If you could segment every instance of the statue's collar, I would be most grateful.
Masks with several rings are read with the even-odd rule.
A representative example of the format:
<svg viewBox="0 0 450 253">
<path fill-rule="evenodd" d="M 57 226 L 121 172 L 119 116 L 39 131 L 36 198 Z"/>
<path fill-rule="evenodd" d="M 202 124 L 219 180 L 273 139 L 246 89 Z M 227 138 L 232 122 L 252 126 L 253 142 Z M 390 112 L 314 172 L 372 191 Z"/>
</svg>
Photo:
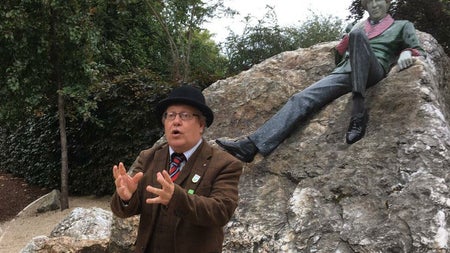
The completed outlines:
<svg viewBox="0 0 450 253">
<path fill-rule="evenodd" d="M 367 35 L 369 39 L 373 38 L 381 34 L 387 29 L 394 23 L 394 19 L 388 13 L 388 15 L 375 24 L 371 24 L 371 22 L 369 18 L 366 20 L 365 25 L 365 30 Z"/>
</svg>

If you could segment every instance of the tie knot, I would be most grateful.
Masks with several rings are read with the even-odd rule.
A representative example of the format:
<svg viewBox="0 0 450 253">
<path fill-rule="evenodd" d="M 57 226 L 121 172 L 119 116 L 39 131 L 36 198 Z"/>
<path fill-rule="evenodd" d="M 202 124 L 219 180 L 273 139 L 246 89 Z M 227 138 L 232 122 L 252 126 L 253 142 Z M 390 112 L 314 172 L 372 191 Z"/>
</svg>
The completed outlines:
<svg viewBox="0 0 450 253">
<path fill-rule="evenodd" d="M 173 153 L 171 156 L 171 158 L 172 162 L 178 164 L 178 165 L 182 163 L 182 162 L 186 160 L 186 158 L 183 153 Z"/>
</svg>

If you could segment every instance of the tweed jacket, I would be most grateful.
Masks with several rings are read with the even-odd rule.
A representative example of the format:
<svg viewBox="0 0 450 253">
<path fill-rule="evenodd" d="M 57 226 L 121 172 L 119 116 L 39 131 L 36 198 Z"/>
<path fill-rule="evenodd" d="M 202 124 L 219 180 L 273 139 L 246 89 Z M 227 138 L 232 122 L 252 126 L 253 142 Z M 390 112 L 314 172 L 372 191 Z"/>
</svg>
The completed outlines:
<svg viewBox="0 0 450 253">
<path fill-rule="evenodd" d="M 189 159 L 183 168 L 175 182 L 175 189 L 171 201 L 167 206 L 146 204 L 145 199 L 154 197 L 144 189 L 148 185 L 161 188 L 156 179 L 156 173 L 168 168 L 169 160 L 169 153 L 167 143 L 142 151 L 137 158 L 130 169 L 130 174 L 144 173 L 137 190 L 129 201 L 127 205 L 122 202 L 116 193 L 112 196 L 111 206 L 112 212 L 119 217 L 124 218 L 140 214 L 140 223 L 134 252 L 148 252 L 147 247 L 158 248 L 158 253 L 169 252 L 183 253 L 202 252 L 209 253 L 222 251 L 222 244 L 224 239 L 223 226 L 227 224 L 236 209 L 238 202 L 238 185 L 243 165 L 240 161 L 226 152 L 210 146 L 204 139 L 202 143 Z M 173 231 L 168 243 L 159 233 L 154 232 L 161 219 L 166 219 L 173 221 L 169 231 Z M 161 213 L 166 215 L 162 218 Z"/>
</svg>

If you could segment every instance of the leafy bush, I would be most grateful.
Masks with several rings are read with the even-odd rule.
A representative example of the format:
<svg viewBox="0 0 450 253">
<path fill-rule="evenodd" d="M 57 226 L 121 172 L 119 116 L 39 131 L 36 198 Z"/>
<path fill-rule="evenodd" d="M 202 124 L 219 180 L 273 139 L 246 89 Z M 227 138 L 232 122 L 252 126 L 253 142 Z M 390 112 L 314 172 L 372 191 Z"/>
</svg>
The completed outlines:
<svg viewBox="0 0 450 253">
<path fill-rule="evenodd" d="M 58 163 L 60 160 L 60 154 L 58 144 L 57 120 L 56 116 L 47 114 L 40 117 L 29 118 L 14 131 L 9 133 L 4 132 L 4 137 L 1 143 L 1 152 L 3 156 L 0 162 L 1 168 L 12 173 L 16 176 L 23 177 L 30 183 L 44 187 L 53 188 L 59 184 L 59 176 L 60 167 Z"/>
<path fill-rule="evenodd" d="M 150 78 L 151 74 L 144 71 L 117 77 L 112 82 L 101 85 L 95 93 L 95 100 L 97 100 L 98 108 L 93 116 L 97 121 L 81 121 L 77 124 L 71 124 L 69 137 L 70 143 L 69 167 L 77 169 L 71 170 L 69 176 L 69 188 L 71 193 L 78 194 L 90 194 L 94 193 L 98 195 L 111 194 L 114 189 L 112 174 L 112 166 L 122 161 L 128 168 L 142 149 L 151 147 L 155 141 L 161 137 L 162 132 L 160 122 L 154 115 L 154 108 L 158 101 L 167 94 L 170 88 L 168 84 L 155 82 Z"/>
<path fill-rule="evenodd" d="M 154 81 L 155 77 L 152 73 L 144 70 L 137 70 L 135 73 L 119 76 L 110 82 L 105 82 L 91 91 L 91 97 L 97 103 L 97 108 L 92 114 L 92 120 L 88 121 L 78 118 L 67 118 L 67 126 L 69 166 L 69 188 L 70 194 L 79 195 L 100 195 L 111 194 L 114 190 L 114 186 L 111 168 L 121 160 L 128 168 L 137 156 L 140 150 L 151 147 L 154 142 L 159 139 L 162 133 L 160 120 L 155 117 L 153 109 L 158 101 L 168 93 L 171 86 L 163 82 Z M 49 113 L 44 113 L 35 117 L 29 118 L 14 131 L 1 130 L 0 153 L 0 165 L 2 169 L 24 178 L 31 184 L 49 188 L 60 188 L 61 154 L 57 115 Z M 52 112 L 57 111 L 48 109 Z"/>
</svg>

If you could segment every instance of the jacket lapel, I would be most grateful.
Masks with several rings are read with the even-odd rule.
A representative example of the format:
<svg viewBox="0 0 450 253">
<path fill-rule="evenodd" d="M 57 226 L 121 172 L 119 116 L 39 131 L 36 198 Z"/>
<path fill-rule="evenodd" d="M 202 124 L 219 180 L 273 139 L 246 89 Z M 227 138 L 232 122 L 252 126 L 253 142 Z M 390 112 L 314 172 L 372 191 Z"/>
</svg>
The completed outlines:
<svg viewBox="0 0 450 253">
<path fill-rule="evenodd" d="M 168 145 L 164 145 L 163 147 L 155 152 L 155 156 L 154 157 L 156 158 L 154 162 L 154 168 L 155 174 L 153 178 L 151 180 L 152 184 L 156 185 L 160 185 L 159 184 L 156 180 L 156 173 L 161 172 L 164 170 L 167 170 L 169 161 L 169 156 Z"/>
<path fill-rule="evenodd" d="M 154 159 L 153 161 L 155 174 L 154 172 L 151 176 L 152 177 L 150 180 L 150 185 L 154 187 L 161 187 L 159 183 L 157 180 L 156 174 L 163 171 L 163 170 L 167 169 L 168 165 L 169 153 L 168 145 L 163 145 L 160 149 L 155 151 Z M 160 205 L 151 205 L 152 210 L 153 214 L 157 214 L 158 213 L 158 209 Z M 157 216 L 159 215 L 153 215 L 152 218 L 152 224 L 155 224 Z M 145 204 L 143 205 L 149 205 L 147 204 L 143 203 Z M 144 191 L 146 191 L 145 188 Z"/>
<path fill-rule="evenodd" d="M 211 147 L 204 139 L 202 143 L 190 158 L 183 168 L 180 175 L 175 182 L 180 185 L 184 188 L 191 194 L 195 193 L 196 190 L 202 179 L 203 178 L 209 163 L 212 154 Z"/>
<path fill-rule="evenodd" d="M 369 19 L 366 20 L 365 25 L 365 31 L 369 39 L 371 39 L 378 36 L 388 29 L 394 22 L 394 19 L 389 15 L 386 16 L 386 17 L 382 19 L 379 23 L 375 25 L 371 25 Z"/>
</svg>

